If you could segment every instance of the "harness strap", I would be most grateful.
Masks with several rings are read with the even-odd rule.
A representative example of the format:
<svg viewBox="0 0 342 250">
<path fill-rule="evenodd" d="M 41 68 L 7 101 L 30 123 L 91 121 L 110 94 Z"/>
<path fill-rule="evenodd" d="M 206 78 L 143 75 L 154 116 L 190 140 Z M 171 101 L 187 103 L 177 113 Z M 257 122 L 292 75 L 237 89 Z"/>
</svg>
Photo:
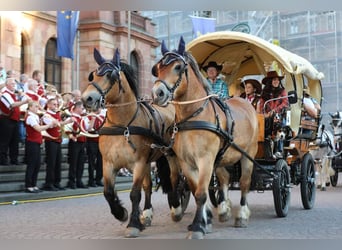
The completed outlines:
<svg viewBox="0 0 342 250">
<path fill-rule="evenodd" d="M 158 135 L 151 130 L 146 128 L 135 126 L 124 127 L 118 126 L 113 126 L 111 127 L 102 127 L 99 131 L 99 135 L 125 135 L 125 132 L 128 131 L 130 135 L 140 135 L 150 137 L 157 142 L 163 144 L 163 145 L 167 145 L 165 141 Z"/>
</svg>

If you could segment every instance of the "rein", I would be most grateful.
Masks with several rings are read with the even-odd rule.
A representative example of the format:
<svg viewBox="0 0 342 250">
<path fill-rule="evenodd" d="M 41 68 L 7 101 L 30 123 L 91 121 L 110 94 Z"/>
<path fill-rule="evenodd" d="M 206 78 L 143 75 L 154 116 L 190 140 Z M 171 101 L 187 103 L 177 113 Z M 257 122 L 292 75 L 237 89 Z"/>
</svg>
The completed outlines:
<svg viewBox="0 0 342 250">
<path fill-rule="evenodd" d="M 190 104 L 202 101 L 208 99 L 212 97 L 218 97 L 218 95 L 216 94 L 211 94 L 202 98 L 197 99 L 188 101 L 172 101 L 172 100 L 167 103 L 169 103 L 173 104 L 182 105 Z"/>
</svg>

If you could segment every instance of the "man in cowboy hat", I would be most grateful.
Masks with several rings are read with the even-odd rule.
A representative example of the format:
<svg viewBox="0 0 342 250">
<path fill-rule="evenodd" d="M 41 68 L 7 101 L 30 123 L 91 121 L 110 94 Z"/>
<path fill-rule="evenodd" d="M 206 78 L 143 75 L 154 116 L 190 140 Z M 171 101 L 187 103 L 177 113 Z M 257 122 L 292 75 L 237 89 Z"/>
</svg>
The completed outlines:
<svg viewBox="0 0 342 250">
<path fill-rule="evenodd" d="M 211 84 L 211 88 L 213 93 L 218 95 L 221 99 L 227 99 L 229 96 L 229 92 L 228 87 L 226 82 L 219 77 L 218 76 L 221 71 L 223 67 L 222 65 L 218 65 L 215 61 L 210 61 L 207 65 L 203 67 L 203 69 L 207 74 L 207 79 L 210 84 Z"/>
<path fill-rule="evenodd" d="M 240 85 L 246 91 L 239 96 L 247 100 L 248 102 L 252 104 L 252 105 L 256 110 L 259 101 L 261 92 L 262 90 L 261 85 L 259 81 L 254 79 L 249 79 L 242 81 Z"/>
</svg>

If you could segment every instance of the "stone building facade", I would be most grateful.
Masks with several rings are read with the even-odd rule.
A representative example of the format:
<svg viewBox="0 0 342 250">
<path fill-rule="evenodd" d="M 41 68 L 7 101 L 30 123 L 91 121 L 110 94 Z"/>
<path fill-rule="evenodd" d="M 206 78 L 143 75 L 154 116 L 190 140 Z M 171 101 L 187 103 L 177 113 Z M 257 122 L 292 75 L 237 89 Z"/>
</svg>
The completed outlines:
<svg viewBox="0 0 342 250">
<path fill-rule="evenodd" d="M 56 19 L 56 11 L 24 12 L 0 12 L 0 61 L 7 70 L 11 69 L 21 73 L 27 73 L 30 77 L 34 70 L 39 69 L 44 73 L 45 82 L 55 85 L 61 93 L 68 92 L 76 88 L 83 89 L 88 83 L 88 76 L 97 66 L 93 56 L 94 46 L 98 49 L 104 58 L 111 59 L 117 47 L 120 51 L 121 58 L 137 68 L 140 90 L 140 95 L 149 94 L 152 84 L 151 68 L 155 60 L 155 48 L 160 44 L 154 36 L 154 26 L 150 19 L 142 16 L 137 12 L 117 11 L 81 11 L 79 20 L 78 33 L 75 43 L 75 56 L 74 60 L 57 56 L 56 37 L 57 32 Z M 130 44 L 127 43 L 130 37 Z"/>
</svg>

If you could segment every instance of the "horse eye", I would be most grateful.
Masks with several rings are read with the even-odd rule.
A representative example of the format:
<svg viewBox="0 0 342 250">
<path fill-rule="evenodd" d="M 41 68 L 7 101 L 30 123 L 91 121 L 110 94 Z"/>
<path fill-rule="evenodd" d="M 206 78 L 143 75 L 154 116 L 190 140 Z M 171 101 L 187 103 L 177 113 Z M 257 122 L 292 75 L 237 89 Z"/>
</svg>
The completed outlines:
<svg viewBox="0 0 342 250">
<path fill-rule="evenodd" d="M 179 64 L 175 66 L 175 69 L 178 71 L 180 71 L 182 67 L 181 66 L 180 64 Z"/>
</svg>

